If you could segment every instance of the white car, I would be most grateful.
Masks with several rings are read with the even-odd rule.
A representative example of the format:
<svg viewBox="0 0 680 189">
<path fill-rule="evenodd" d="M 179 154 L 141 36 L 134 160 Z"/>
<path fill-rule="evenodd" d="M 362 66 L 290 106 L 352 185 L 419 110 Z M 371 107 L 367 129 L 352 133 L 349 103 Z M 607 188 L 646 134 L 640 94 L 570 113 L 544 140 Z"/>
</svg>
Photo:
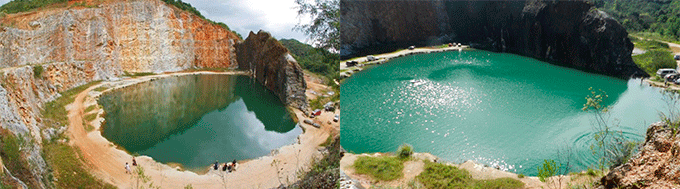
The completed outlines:
<svg viewBox="0 0 680 189">
<path fill-rule="evenodd" d="M 367 61 L 374 61 L 379 59 L 377 58 L 376 57 L 372 55 L 369 55 L 365 58 L 367 58 Z"/>
<path fill-rule="evenodd" d="M 338 122 L 339 120 L 339 114 L 335 114 L 334 118 L 333 119 L 334 122 Z"/>
<path fill-rule="evenodd" d="M 671 74 L 675 74 L 679 73 L 674 69 L 671 69 L 668 68 L 664 69 L 660 69 L 655 73 L 662 78 L 665 78 L 666 75 Z"/>
</svg>

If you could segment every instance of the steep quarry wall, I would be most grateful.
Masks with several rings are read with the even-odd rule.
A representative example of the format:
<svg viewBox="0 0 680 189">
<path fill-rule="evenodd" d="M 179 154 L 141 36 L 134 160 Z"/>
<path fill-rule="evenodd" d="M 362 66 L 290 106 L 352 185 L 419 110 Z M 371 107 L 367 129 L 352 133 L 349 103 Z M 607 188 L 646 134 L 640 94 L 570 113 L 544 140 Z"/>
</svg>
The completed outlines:
<svg viewBox="0 0 680 189">
<path fill-rule="evenodd" d="M 341 54 L 344 58 L 391 51 L 413 45 L 425 46 L 451 42 L 458 42 L 469 44 L 473 47 L 493 51 L 507 52 L 536 58 L 556 64 L 618 77 L 627 78 L 634 74 L 646 76 L 647 74 L 634 64 L 631 57 L 633 45 L 627 37 L 627 33 L 621 25 L 605 13 L 595 9 L 593 5 L 583 1 L 462 1 L 446 0 L 424 1 L 371 1 L 349 0 L 341 2 Z"/>
<path fill-rule="evenodd" d="M 94 8 L 81 7 L 41 11 L 8 16 L 2 19 L 0 30 L 0 127 L 17 136 L 21 135 L 28 142 L 21 152 L 27 161 L 34 180 L 29 183 L 40 183 L 31 187 L 44 187 L 47 168 L 40 152 L 45 123 L 39 112 L 44 104 L 59 97 L 59 93 L 93 81 L 116 79 L 125 72 L 154 72 L 177 71 L 193 68 L 237 67 L 234 45 L 241 40 L 230 31 L 190 13 L 182 11 L 157 0 L 144 1 L 116 2 L 102 4 Z"/>
<path fill-rule="evenodd" d="M 307 106 L 307 101 L 305 93 L 306 87 L 302 69 L 286 48 L 267 32 L 259 31 L 257 34 L 250 32 L 246 40 L 236 46 L 237 59 L 239 69 L 248 70 L 252 72 L 257 81 L 275 93 L 283 103 L 291 105 L 305 111 Z"/>
</svg>

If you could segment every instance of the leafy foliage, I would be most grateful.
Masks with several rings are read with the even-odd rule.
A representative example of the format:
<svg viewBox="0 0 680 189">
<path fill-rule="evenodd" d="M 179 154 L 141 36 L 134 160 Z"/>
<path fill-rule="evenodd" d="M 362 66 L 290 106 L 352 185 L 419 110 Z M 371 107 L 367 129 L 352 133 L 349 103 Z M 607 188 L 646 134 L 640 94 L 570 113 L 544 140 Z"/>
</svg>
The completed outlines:
<svg viewBox="0 0 680 189">
<path fill-rule="evenodd" d="M 314 0 L 314 2 L 310 2 L 307 0 L 295 0 L 295 3 L 298 4 L 298 16 L 308 15 L 313 20 L 308 24 L 302 24 L 298 23 L 294 29 L 301 31 L 307 35 L 313 40 L 317 42 L 321 48 L 338 50 L 340 42 L 340 34 L 339 30 L 340 24 L 340 9 L 339 0 Z"/>
<path fill-rule="evenodd" d="M 328 149 L 328 153 L 320 160 L 314 162 L 312 167 L 310 171 L 305 174 L 300 180 L 299 184 L 299 188 L 338 188 L 339 170 L 339 163 L 341 158 L 340 149 L 340 144 L 339 135 L 333 138 L 329 137 L 330 142 L 326 149 Z"/>
<path fill-rule="evenodd" d="M 650 50 L 643 54 L 637 55 L 632 57 L 634 62 L 639 66 L 646 72 L 651 75 L 656 75 L 656 70 L 663 68 L 675 68 L 677 65 L 670 52 L 666 50 L 658 49 L 653 49 L 655 50 Z"/>
<path fill-rule="evenodd" d="M 298 62 L 302 68 L 308 70 L 312 72 L 326 77 L 330 79 L 334 79 L 338 78 L 339 68 L 339 55 L 335 53 L 332 53 L 325 49 L 321 48 L 315 48 L 310 45 L 302 43 L 294 39 L 283 39 L 278 41 L 287 48 Z"/>
<path fill-rule="evenodd" d="M 58 3 L 65 3 L 69 1 L 67 0 L 13 0 L 1 6 L 0 7 L 0 12 L 10 14 L 29 11 L 39 8 Z"/>
<path fill-rule="evenodd" d="M 33 67 L 33 71 L 35 79 L 36 78 L 41 78 L 42 76 L 43 71 L 44 73 L 44 68 L 42 66 L 38 65 L 34 66 Z"/>
<path fill-rule="evenodd" d="M 523 188 L 525 184 L 518 180 L 509 178 L 504 178 L 488 180 L 474 180 L 468 171 L 453 166 L 424 161 L 425 164 L 423 172 L 416 177 L 420 183 L 421 183 L 427 188 L 433 189 L 456 188 L 504 188 L 508 189 L 513 188 Z"/>
<path fill-rule="evenodd" d="M 555 161 L 553 160 L 544 160 L 544 162 L 542 165 L 542 167 L 537 167 L 538 173 L 537 177 L 538 176 L 540 181 L 542 182 L 546 182 L 546 180 L 545 179 L 556 175 L 560 168 L 560 165 L 557 165 Z"/>
<path fill-rule="evenodd" d="M 603 173 L 606 166 L 613 167 L 620 165 L 628 161 L 628 160 L 636 150 L 636 143 L 627 139 L 623 135 L 622 131 L 615 131 L 613 127 L 618 127 L 618 123 L 615 121 L 610 121 L 610 107 L 603 104 L 608 96 L 603 90 L 596 91 L 592 88 L 588 88 L 591 94 L 586 97 L 587 101 L 583 108 L 584 111 L 590 111 L 593 115 L 594 122 L 591 124 L 593 131 L 593 135 L 595 143 L 590 146 L 592 153 L 598 158 L 598 166 Z"/>
<path fill-rule="evenodd" d="M 589 0 L 595 3 L 595 6 L 606 12 L 618 21 L 630 32 L 646 32 L 657 33 L 661 35 L 666 36 L 672 40 L 676 40 L 680 39 L 680 1 L 674 0 L 657 0 L 653 1 L 645 0 Z"/>
</svg>

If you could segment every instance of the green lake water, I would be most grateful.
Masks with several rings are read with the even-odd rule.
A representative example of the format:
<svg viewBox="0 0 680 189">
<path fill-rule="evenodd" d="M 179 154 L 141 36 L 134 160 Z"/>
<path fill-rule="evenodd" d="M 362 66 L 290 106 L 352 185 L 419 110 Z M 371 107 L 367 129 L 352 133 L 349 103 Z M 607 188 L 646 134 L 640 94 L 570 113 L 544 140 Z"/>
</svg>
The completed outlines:
<svg viewBox="0 0 680 189">
<path fill-rule="evenodd" d="M 275 95 L 248 77 L 244 76 L 218 75 L 188 75 L 190 76 L 171 77 L 138 84 L 107 93 L 100 98 L 99 103 L 104 107 L 106 121 L 102 131 L 103 136 L 133 154 L 147 155 L 162 163 L 179 163 L 189 170 L 200 170 L 217 160 L 223 163 L 235 159 L 239 160 L 250 159 L 266 155 L 274 149 L 292 143 L 302 131 L 291 118 L 284 106 Z"/>
<path fill-rule="evenodd" d="M 589 149 L 594 137 L 591 125 L 593 115 L 581 110 L 591 87 L 605 91 L 610 96 L 605 103 L 612 106 L 611 119 L 620 121 L 619 129 L 630 139 L 642 140 L 647 127 L 654 122 L 659 121 L 658 112 L 667 109 L 659 89 L 641 84 L 640 80 L 623 80 L 553 65 L 530 58 L 510 54 L 496 53 L 478 50 L 424 54 L 396 58 L 382 65 L 371 67 L 348 78 L 341 86 L 342 100 L 341 144 L 346 150 L 356 153 L 393 152 L 404 143 L 411 144 L 416 152 L 429 152 L 447 161 L 460 163 L 468 159 L 505 170 L 528 175 L 536 175 L 536 168 L 546 159 L 558 159 L 557 150 L 570 147 L 573 153 L 572 171 L 584 170 L 598 162 Z"/>
</svg>

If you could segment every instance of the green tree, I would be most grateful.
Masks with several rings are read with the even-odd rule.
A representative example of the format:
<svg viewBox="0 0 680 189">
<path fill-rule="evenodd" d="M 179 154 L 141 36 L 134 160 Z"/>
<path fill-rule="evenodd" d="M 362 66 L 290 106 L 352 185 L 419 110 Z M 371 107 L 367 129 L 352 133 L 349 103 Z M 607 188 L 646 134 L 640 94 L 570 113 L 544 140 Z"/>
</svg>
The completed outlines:
<svg viewBox="0 0 680 189">
<path fill-rule="evenodd" d="M 340 23 L 340 15 L 339 0 L 314 0 L 314 2 L 310 2 L 310 0 L 295 0 L 295 3 L 298 4 L 298 16 L 309 16 L 311 19 L 311 23 L 304 24 L 298 23 L 294 29 L 305 33 L 309 38 L 318 43 L 319 47 L 327 49 L 339 49 L 340 40 L 339 42 L 340 35 L 339 31 Z"/>
<path fill-rule="evenodd" d="M 544 160 L 542 167 L 537 167 L 538 173 L 537 177 L 538 176 L 540 181 L 542 182 L 546 182 L 546 178 L 548 178 L 556 175 L 557 173 L 560 169 L 560 165 L 559 165 L 553 160 Z"/>
</svg>

